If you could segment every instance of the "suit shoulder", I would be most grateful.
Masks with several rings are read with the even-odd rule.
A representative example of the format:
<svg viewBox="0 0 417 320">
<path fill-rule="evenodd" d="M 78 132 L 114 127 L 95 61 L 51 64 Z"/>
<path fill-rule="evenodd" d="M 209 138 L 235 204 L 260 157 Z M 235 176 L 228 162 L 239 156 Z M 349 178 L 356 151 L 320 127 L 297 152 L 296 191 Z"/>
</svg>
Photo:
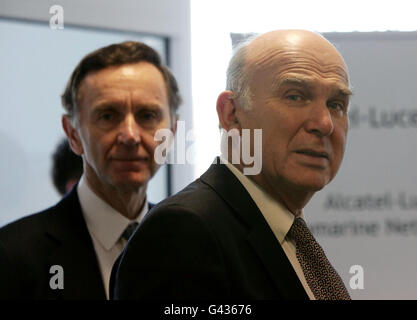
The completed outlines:
<svg viewBox="0 0 417 320">
<path fill-rule="evenodd" d="M 227 238 L 230 233 L 236 228 L 241 228 L 240 224 L 237 222 L 234 211 L 222 197 L 209 186 L 199 179 L 197 179 L 183 190 L 155 205 L 149 212 L 141 224 L 141 229 L 152 230 L 156 233 L 159 230 L 165 229 L 170 231 L 173 230 L 176 237 L 180 234 L 189 239 L 206 236 L 216 240 L 216 241 Z"/>
<path fill-rule="evenodd" d="M 210 221 L 214 219 L 207 213 L 210 209 L 209 204 L 215 204 L 218 200 L 213 190 L 208 187 L 198 179 L 179 192 L 156 204 L 147 214 L 141 223 L 137 233 L 151 236 L 153 232 L 157 238 L 163 229 L 165 236 L 172 235 L 172 241 L 178 241 L 183 238 L 191 239 L 194 237 L 201 237 L 205 235 L 213 236 L 213 225 Z M 183 237 L 178 237 L 179 233 Z"/>
<path fill-rule="evenodd" d="M 175 212 L 184 212 L 193 213 L 199 215 L 203 215 L 205 211 L 208 211 L 215 206 L 223 202 L 214 190 L 199 179 L 190 184 L 182 190 L 155 205 L 151 211 L 154 212 L 161 212 L 169 210 Z"/>
<path fill-rule="evenodd" d="M 41 211 L 23 217 L 11 222 L 0 228 L 0 241 L 5 245 L 11 244 L 15 242 L 20 242 L 24 239 L 30 240 L 32 238 L 36 237 L 40 234 L 44 232 L 49 222 L 54 216 L 57 212 L 57 204 L 51 207 Z"/>
<path fill-rule="evenodd" d="M 0 241 L 6 239 L 13 239 L 17 237 L 21 240 L 30 238 L 32 236 L 36 236 L 44 232 L 47 228 L 54 229 L 58 223 L 61 229 L 71 227 L 64 224 L 73 220 L 72 217 L 74 217 L 76 212 L 81 212 L 81 209 L 76 189 L 75 188 L 54 205 L 41 211 L 23 217 L 0 228 Z"/>
</svg>

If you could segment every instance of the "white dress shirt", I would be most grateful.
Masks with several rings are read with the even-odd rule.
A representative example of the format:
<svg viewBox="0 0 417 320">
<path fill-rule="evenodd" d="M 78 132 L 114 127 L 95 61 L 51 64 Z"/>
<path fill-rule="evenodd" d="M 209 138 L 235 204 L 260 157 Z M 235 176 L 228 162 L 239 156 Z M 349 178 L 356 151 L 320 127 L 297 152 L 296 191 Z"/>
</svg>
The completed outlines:
<svg viewBox="0 0 417 320">
<path fill-rule="evenodd" d="M 303 272 L 296 255 L 296 248 L 294 242 L 286 237 L 287 234 L 292 225 L 295 218 L 293 214 L 279 202 L 274 199 L 259 186 L 226 160 L 222 157 L 221 159 L 242 184 L 248 192 L 261 212 L 289 260 L 310 299 L 315 300 L 314 296 L 308 285 Z M 303 218 L 303 213 L 299 216 Z"/>
<path fill-rule="evenodd" d="M 136 219 L 130 220 L 116 210 L 94 193 L 83 176 L 78 184 L 77 191 L 83 215 L 95 249 L 105 289 L 107 299 L 109 299 L 109 282 L 112 268 L 115 261 L 126 244 L 126 240 L 121 239 L 121 235 L 129 224 L 134 221 L 140 222 L 148 210 L 148 203 L 145 198 L 145 203 L 140 213 Z"/>
</svg>

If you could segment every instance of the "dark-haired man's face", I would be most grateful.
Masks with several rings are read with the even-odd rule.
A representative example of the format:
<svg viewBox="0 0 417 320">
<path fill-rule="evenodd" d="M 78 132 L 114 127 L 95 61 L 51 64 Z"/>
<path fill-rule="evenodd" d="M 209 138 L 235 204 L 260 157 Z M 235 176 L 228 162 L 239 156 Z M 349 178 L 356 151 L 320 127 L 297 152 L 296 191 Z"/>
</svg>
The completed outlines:
<svg viewBox="0 0 417 320">
<path fill-rule="evenodd" d="M 79 93 L 79 100 L 78 125 L 76 131 L 79 137 L 79 142 L 76 148 L 79 154 L 83 155 L 85 167 L 85 177 L 93 189 L 113 187 L 127 192 L 136 190 L 147 183 L 157 170 L 158 166 L 154 159 L 154 152 L 159 142 L 154 142 L 154 134 L 159 129 L 166 128 L 171 129 L 170 111 L 165 81 L 160 71 L 150 63 L 142 62 L 131 64 L 108 68 L 88 75 L 81 83 Z"/>
</svg>

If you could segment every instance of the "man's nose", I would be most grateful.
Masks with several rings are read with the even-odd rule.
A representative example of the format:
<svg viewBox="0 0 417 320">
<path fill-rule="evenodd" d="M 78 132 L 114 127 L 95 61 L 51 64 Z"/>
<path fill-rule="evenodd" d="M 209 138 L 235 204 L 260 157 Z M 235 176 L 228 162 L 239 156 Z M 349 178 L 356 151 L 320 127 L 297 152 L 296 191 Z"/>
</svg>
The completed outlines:
<svg viewBox="0 0 417 320">
<path fill-rule="evenodd" d="M 320 102 L 322 103 L 318 103 L 311 108 L 308 121 L 307 122 L 306 128 L 308 132 L 313 133 L 319 136 L 328 136 L 332 134 L 334 129 L 334 125 L 333 118 L 331 112 L 326 103 Z"/>
<path fill-rule="evenodd" d="M 139 144 L 141 140 L 140 129 L 139 125 L 138 124 L 135 119 L 134 115 L 130 114 L 125 117 L 124 121 L 120 124 L 117 138 L 117 142 L 120 143 L 130 146 L 133 146 Z"/>
</svg>

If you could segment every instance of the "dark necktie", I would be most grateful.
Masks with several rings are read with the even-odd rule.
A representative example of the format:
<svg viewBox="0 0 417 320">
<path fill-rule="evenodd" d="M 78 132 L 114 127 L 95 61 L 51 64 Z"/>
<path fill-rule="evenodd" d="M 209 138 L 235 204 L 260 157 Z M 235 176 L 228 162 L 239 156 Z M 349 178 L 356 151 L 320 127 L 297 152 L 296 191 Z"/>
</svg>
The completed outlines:
<svg viewBox="0 0 417 320">
<path fill-rule="evenodd" d="M 135 230 L 138 225 L 138 222 L 131 222 L 126 228 L 121 236 L 121 238 L 125 239 L 127 242 Z"/>
<path fill-rule="evenodd" d="M 350 300 L 350 296 L 345 287 L 342 280 L 336 271 L 332 266 L 326 257 L 324 252 L 320 245 L 316 241 L 302 218 L 296 218 L 287 235 L 294 240 L 296 245 L 296 255 L 304 273 L 306 280 L 316 299 L 321 300 Z"/>
</svg>

